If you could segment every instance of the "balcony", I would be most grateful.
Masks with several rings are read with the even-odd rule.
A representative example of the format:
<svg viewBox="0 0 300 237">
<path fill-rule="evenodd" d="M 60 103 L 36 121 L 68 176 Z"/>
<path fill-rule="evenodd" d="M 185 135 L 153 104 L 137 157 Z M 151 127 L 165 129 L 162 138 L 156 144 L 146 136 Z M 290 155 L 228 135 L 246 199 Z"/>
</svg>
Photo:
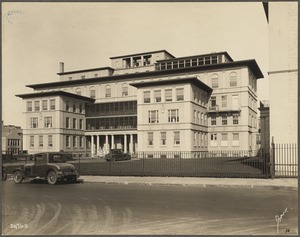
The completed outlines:
<svg viewBox="0 0 300 237">
<path fill-rule="evenodd" d="M 210 106 L 208 109 L 208 113 L 212 114 L 215 113 L 237 113 L 241 111 L 241 110 L 240 106 L 236 107 L 222 107 L 218 105 L 214 106 Z"/>
</svg>

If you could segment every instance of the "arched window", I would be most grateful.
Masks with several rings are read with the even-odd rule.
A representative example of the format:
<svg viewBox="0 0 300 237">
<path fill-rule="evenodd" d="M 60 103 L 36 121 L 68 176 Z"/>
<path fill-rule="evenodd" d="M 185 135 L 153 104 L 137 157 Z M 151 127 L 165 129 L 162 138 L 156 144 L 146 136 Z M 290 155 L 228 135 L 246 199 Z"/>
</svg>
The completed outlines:
<svg viewBox="0 0 300 237">
<path fill-rule="evenodd" d="M 96 92 L 95 87 L 92 86 L 90 89 L 90 98 L 91 98 L 95 99 L 96 97 Z"/>
<path fill-rule="evenodd" d="M 235 72 L 231 72 L 233 73 L 230 73 L 229 77 L 230 81 L 230 86 L 232 87 L 233 86 L 237 86 L 237 74 Z"/>
<path fill-rule="evenodd" d="M 128 84 L 124 83 L 122 86 L 122 97 L 124 97 L 128 96 Z"/>
<path fill-rule="evenodd" d="M 75 91 L 76 94 L 81 95 L 81 89 L 79 88 L 78 87 Z"/>
<path fill-rule="evenodd" d="M 218 88 L 219 87 L 218 80 L 218 75 L 217 74 L 213 74 L 212 77 L 212 88 Z"/>
<path fill-rule="evenodd" d="M 110 85 L 106 85 L 105 90 L 105 98 L 110 98 L 111 96 L 111 86 Z"/>
</svg>

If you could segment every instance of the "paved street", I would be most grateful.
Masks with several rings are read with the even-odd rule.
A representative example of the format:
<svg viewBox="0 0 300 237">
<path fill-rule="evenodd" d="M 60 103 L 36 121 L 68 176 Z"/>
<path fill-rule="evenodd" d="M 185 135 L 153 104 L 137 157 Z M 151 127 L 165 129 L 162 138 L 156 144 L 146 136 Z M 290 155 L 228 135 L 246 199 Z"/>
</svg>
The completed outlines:
<svg viewBox="0 0 300 237">
<path fill-rule="evenodd" d="M 86 234 L 84 235 L 119 234 L 183 234 L 187 235 L 198 234 L 226 234 L 235 235 L 250 234 L 263 234 L 276 235 L 275 215 L 280 215 L 288 208 L 281 221 L 280 234 L 297 234 L 298 214 L 297 190 L 241 188 L 165 186 L 157 185 L 153 186 L 133 184 L 126 185 L 93 183 L 61 184 L 52 186 L 42 182 L 23 183 L 18 186 L 10 180 L 3 182 L 3 234 L 28 234 L 43 235 L 47 234 L 62 235 L 66 234 L 71 235 Z"/>
</svg>

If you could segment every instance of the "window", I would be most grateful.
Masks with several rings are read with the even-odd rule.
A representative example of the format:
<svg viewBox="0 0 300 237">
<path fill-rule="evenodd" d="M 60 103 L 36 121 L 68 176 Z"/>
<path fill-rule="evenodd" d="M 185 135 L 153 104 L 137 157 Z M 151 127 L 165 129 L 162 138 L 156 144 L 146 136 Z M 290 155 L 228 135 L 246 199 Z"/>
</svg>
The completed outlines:
<svg viewBox="0 0 300 237">
<path fill-rule="evenodd" d="M 237 74 L 233 72 L 234 73 L 230 73 L 229 80 L 230 78 L 230 85 L 231 87 L 236 86 L 237 86 Z"/>
<path fill-rule="evenodd" d="M 199 124 L 204 125 L 205 125 L 204 122 L 204 113 L 201 112 L 201 120 Z"/>
<path fill-rule="evenodd" d="M 30 112 L 32 111 L 32 101 L 27 101 L 27 111 Z"/>
<path fill-rule="evenodd" d="M 33 148 L 34 146 L 34 136 L 30 136 L 30 148 Z"/>
<path fill-rule="evenodd" d="M 218 80 L 218 75 L 217 74 L 213 74 L 212 77 L 212 88 L 218 88 L 219 87 Z"/>
<path fill-rule="evenodd" d="M 198 110 L 197 117 L 198 124 L 202 124 L 202 121 L 200 116 L 200 112 Z M 202 114 L 202 113 L 201 112 L 201 114 Z"/>
<path fill-rule="evenodd" d="M 83 128 L 83 119 L 80 119 L 79 122 L 79 129 L 82 130 Z"/>
<path fill-rule="evenodd" d="M 197 132 L 194 132 L 194 147 L 197 147 L 197 142 L 198 144 L 197 139 L 197 134 L 198 136 Z"/>
<path fill-rule="evenodd" d="M 227 107 L 227 96 L 222 96 L 222 107 Z"/>
<path fill-rule="evenodd" d="M 172 89 L 166 89 L 165 92 L 165 101 L 167 102 L 172 101 Z"/>
<path fill-rule="evenodd" d="M 31 121 L 31 126 L 29 127 L 34 128 L 38 128 L 38 118 L 36 117 L 34 117 L 30 119 Z"/>
<path fill-rule="evenodd" d="M 111 86 L 110 85 L 106 85 L 105 90 L 105 98 L 110 98 L 111 96 Z"/>
<path fill-rule="evenodd" d="M 182 88 L 177 88 L 176 91 L 176 95 L 177 101 L 183 101 L 184 99 L 184 89 Z"/>
<path fill-rule="evenodd" d="M 232 146 L 239 146 L 239 133 L 233 133 L 233 137 Z"/>
<path fill-rule="evenodd" d="M 144 66 L 150 65 L 151 61 L 150 62 L 151 56 L 152 55 L 148 55 L 143 57 L 144 63 L 143 61 Z"/>
<path fill-rule="evenodd" d="M 82 74 L 81 79 L 85 79 L 85 75 L 83 75 Z"/>
<path fill-rule="evenodd" d="M 73 129 L 76 129 L 77 127 L 77 119 L 75 118 L 73 118 Z"/>
<path fill-rule="evenodd" d="M 166 145 L 166 132 L 161 132 L 161 145 L 164 146 Z"/>
<path fill-rule="evenodd" d="M 81 135 L 79 138 L 79 145 L 82 149 L 83 145 L 83 137 Z"/>
<path fill-rule="evenodd" d="M 43 136 L 41 134 L 39 137 L 39 147 L 43 147 Z"/>
<path fill-rule="evenodd" d="M 52 117 L 44 117 L 44 127 L 47 128 L 52 128 Z"/>
<path fill-rule="evenodd" d="M 179 109 L 171 109 L 173 110 L 168 110 L 168 122 L 179 122 Z"/>
<path fill-rule="evenodd" d="M 216 103 L 216 96 L 212 96 L 211 99 L 211 106 L 212 108 L 216 108 L 217 104 Z"/>
<path fill-rule="evenodd" d="M 174 133 L 174 144 L 176 145 L 180 145 L 180 133 L 181 132 L 177 131 L 175 132 Z"/>
<path fill-rule="evenodd" d="M 76 104 L 74 102 L 73 107 L 73 112 L 76 112 Z"/>
<path fill-rule="evenodd" d="M 194 123 L 198 122 L 196 121 L 197 117 L 197 112 L 198 111 L 194 110 Z"/>
<path fill-rule="evenodd" d="M 124 97 L 128 96 L 128 85 L 127 84 L 123 84 L 122 87 L 122 97 Z"/>
<path fill-rule="evenodd" d="M 48 135 L 48 147 L 53 147 L 53 136 L 52 135 Z"/>
<path fill-rule="evenodd" d="M 222 115 L 222 125 L 227 125 L 227 115 Z"/>
<path fill-rule="evenodd" d="M 155 90 L 154 93 L 154 101 L 157 102 L 161 102 L 161 90 Z"/>
<path fill-rule="evenodd" d="M 239 115 L 237 114 L 233 114 L 233 124 L 239 124 Z"/>
<path fill-rule="evenodd" d="M 66 117 L 66 128 L 70 128 L 70 118 L 68 117 Z"/>
<path fill-rule="evenodd" d="M 153 146 L 153 132 L 148 132 L 148 144 L 149 146 Z"/>
<path fill-rule="evenodd" d="M 232 95 L 232 109 L 237 110 L 239 107 L 239 100 L 238 95 Z"/>
<path fill-rule="evenodd" d="M 210 143 L 211 146 L 217 146 L 217 134 L 211 134 L 210 139 L 211 142 Z"/>
<path fill-rule="evenodd" d="M 66 136 L 66 147 L 69 148 L 70 148 L 70 136 Z"/>
<path fill-rule="evenodd" d="M 79 113 L 82 113 L 83 111 L 83 105 L 81 104 L 79 104 Z"/>
<path fill-rule="evenodd" d="M 48 101 L 46 100 L 42 100 L 42 109 L 43 111 L 48 110 Z"/>
<path fill-rule="evenodd" d="M 95 99 L 96 97 L 96 91 L 94 87 L 91 87 L 90 90 L 90 98 L 91 98 Z M 110 96 L 109 95 L 109 97 L 110 97 Z"/>
<path fill-rule="evenodd" d="M 73 147 L 77 147 L 77 137 L 75 136 L 73 136 Z"/>
<path fill-rule="evenodd" d="M 55 99 L 51 99 L 50 102 L 50 110 L 55 110 Z"/>
<path fill-rule="evenodd" d="M 159 121 L 158 110 L 153 110 L 155 111 L 148 111 L 148 115 L 149 123 L 158 123 Z"/>
<path fill-rule="evenodd" d="M 193 89 L 194 98 L 194 102 L 197 103 L 198 103 L 198 92 L 194 90 Z"/>
<path fill-rule="evenodd" d="M 70 111 L 70 102 L 68 101 L 66 101 L 66 111 Z"/>
<path fill-rule="evenodd" d="M 211 125 L 216 125 L 217 124 L 216 120 L 216 116 L 211 116 Z"/>
<path fill-rule="evenodd" d="M 210 63 L 210 59 L 212 58 L 209 57 L 205 57 L 205 65 L 211 64 Z"/>
<path fill-rule="evenodd" d="M 222 135 L 221 146 L 228 146 L 228 135 L 229 134 L 225 133 L 220 134 Z"/>
<path fill-rule="evenodd" d="M 213 56 L 211 57 L 212 59 L 212 64 L 217 64 L 218 63 L 217 56 Z"/>
<path fill-rule="evenodd" d="M 150 91 L 144 91 L 144 103 L 150 103 Z"/>
<path fill-rule="evenodd" d="M 35 109 L 35 111 L 40 111 L 40 101 L 34 101 Z"/>
</svg>

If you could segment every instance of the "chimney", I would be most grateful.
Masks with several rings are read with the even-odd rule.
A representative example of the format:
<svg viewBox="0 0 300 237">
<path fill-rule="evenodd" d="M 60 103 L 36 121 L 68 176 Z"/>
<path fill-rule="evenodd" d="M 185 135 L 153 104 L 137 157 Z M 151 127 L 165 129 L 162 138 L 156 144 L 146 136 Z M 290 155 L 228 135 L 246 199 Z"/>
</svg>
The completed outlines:
<svg viewBox="0 0 300 237">
<path fill-rule="evenodd" d="M 63 73 L 64 71 L 64 63 L 62 62 L 60 62 L 60 73 Z"/>
</svg>

